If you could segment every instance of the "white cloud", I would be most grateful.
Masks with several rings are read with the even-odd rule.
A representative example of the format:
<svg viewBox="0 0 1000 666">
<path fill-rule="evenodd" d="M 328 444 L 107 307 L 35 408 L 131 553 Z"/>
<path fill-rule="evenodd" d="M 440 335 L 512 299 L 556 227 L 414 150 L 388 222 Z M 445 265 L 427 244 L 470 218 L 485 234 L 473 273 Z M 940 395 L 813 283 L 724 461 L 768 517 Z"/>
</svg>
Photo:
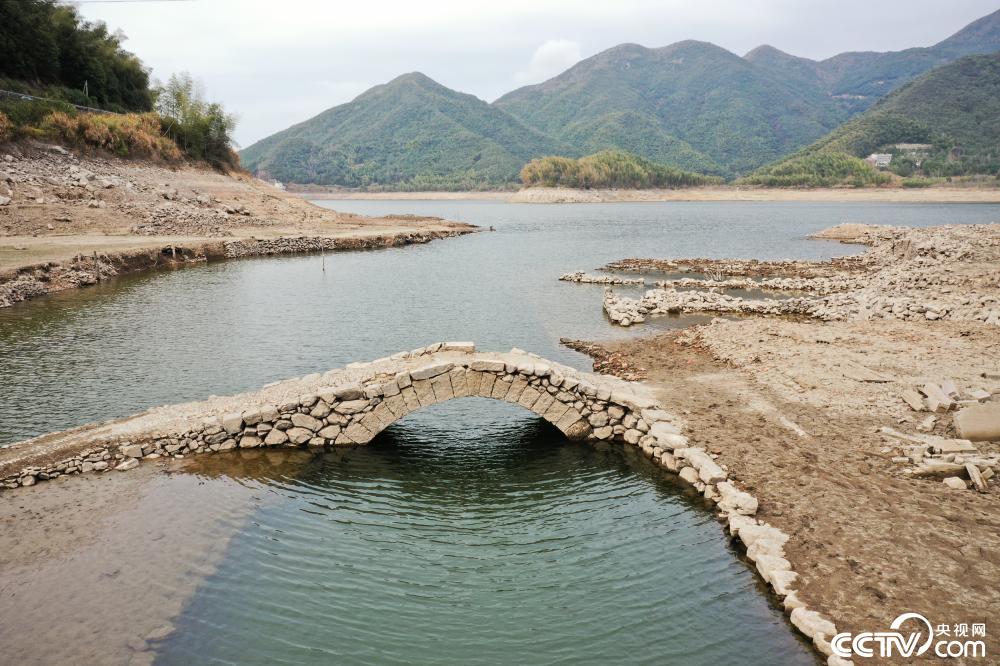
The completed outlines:
<svg viewBox="0 0 1000 666">
<path fill-rule="evenodd" d="M 513 79 L 516 84 L 523 85 L 538 83 L 548 79 L 560 73 L 581 60 L 581 48 L 579 43 L 568 40 L 561 39 L 546 41 L 535 50 L 526 70 L 515 72 Z"/>
</svg>

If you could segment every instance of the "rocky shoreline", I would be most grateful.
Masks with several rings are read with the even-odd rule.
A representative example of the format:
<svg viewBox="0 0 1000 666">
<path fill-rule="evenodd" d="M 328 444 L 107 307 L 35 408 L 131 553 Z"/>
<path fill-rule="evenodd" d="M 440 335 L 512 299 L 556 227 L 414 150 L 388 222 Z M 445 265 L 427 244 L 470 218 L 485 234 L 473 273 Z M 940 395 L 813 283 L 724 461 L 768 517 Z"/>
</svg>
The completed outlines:
<svg viewBox="0 0 1000 666">
<path fill-rule="evenodd" d="M 178 267 L 207 260 L 283 254 L 379 248 L 421 243 L 477 231 L 476 227 L 428 217 L 406 216 L 375 218 L 340 213 L 316 206 L 242 173 L 224 174 L 199 167 L 168 168 L 158 164 L 75 154 L 58 146 L 30 142 L 4 145 L 0 158 L 0 308 L 47 293 L 96 284 L 119 275 L 143 270 Z"/>
<path fill-rule="evenodd" d="M 854 241 L 870 246 L 868 251 L 859 257 L 828 262 L 759 262 L 712 260 L 690 260 L 682 263 L 651 260 L 627 260 L 610 265 L 617 270 L 659 270 L 698 266 L 699 271 L 711 276 L 708 280 L 683 279 L 662 282 L 639 299 L 619 296 L 609 289 L 605 293 L 603 308 L 612 322 L 624 326 L 642 323 L 650 315 L 701 312 L 726 314 L 803 316 L 826 321 L 886 319 L 966 321 L 1000 325 L 1000 301 L 995 290 L 1000 278 L 1000 225 L 965 225 L 907 229 L 884 227 L 866 227 Z M 748 299 L 723 293 L 721 289 L 744 288 L 750 285 L 760 289 L 809 292 L 803 296 L 787 298 Z M 682 291 L 677 287 L 701 287 Z"/>
<path fill-rule="evenodd" d="M 850 633 L 884 630 L 901 612 L 916 611 L 937 622 L 992 623 L 1000 606 L 993 582 L 1000 574 L 1000 298 L 1000 225 L 966 225 L 911 229 L 846 225 L 821 235 L 870 246 L 864 255 L 824 262 L 634 259 L 609 264 L 608 270 L 692 275 L 665 279 L 642 298 L 628 299 L 608 290 L 604 305 L 611 321 L 628 326 L 662 313 L 713 312 L 729 315 L 684 330 L 613 343 L 573 343 L 595 358 L 594 368 L 629 377 L 639 368 L 667 411 L 683 413 L 692 443 L 719 457 L 761 505 L 757 515 L 790 536 L 784 550 L 797 573 L 797 596 Z M 772 290 L 785 298 L 742 298 L 726 291 L 732 289 Z M 988 655 L 1000 648 L 997 635 L 985 636 Z"/>
<path fill-rule="evenodd" d="M 142 249 L 112 253 L 96 253 L 88 256 L 80 255 L 67 262 L 47 262 L 26 266 L 0 274 L 0 307 L 8 307 L 22 301 L 55 292 L 94 285 L 122 275 L 149 270 L 172 268 L 215 260 L 252 257 L 375 249 L 419 244 L 470 233 L 471 229 L 412 231 L 368 236 L 338 237 L 308 236 L 256 239 L 211 240 L 189 246 L 168 245 L 158 249 Z"/>
</svg>

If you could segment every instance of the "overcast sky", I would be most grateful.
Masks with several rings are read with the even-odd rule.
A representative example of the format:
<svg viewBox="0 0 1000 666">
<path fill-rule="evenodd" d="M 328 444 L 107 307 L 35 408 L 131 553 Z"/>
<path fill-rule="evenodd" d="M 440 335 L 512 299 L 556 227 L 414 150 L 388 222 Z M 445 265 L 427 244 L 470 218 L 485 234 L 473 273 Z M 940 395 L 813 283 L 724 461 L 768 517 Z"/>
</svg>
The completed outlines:
<svg viewBox="0 0 1000 666">
<path fill-rule="evenodd" d="M 346 102 L 368 88 L 410 71 L 421 71 L 446 86 L 491 100 L 514 88 L 547 79 L 578 61 L 619 43 L 632 42 L 655 48 L 684 39 L 708 40 L 740 55 L 764 42 L 796 55 L 820 59 L 848 50 L 894 50 L 937 43 L 970 22 L 997 9 L 997 0 L 808 0 L 626 0 L 571 2 L 564 0 L 503 0 L 499 2 L 412 0 L 218 0 L 158 1 L 85 0 L 79 7 L 88 20 L 103 20 L 129 37 L 125 45 L 151 67 L 155 78 L 164 79 L 176 71 L 189 71 L 202 83 L 212 101 L 221 101 L 240 118 L 235 136 L 242 147 L 332 106 Z"/>
</svg>

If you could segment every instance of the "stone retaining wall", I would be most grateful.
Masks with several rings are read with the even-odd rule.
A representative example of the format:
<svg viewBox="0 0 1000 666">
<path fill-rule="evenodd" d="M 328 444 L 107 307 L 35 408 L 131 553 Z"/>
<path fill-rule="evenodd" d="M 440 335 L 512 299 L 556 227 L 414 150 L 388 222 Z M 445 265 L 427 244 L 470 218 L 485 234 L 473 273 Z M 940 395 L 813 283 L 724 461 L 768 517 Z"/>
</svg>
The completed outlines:
<svg viewBox="0 0 1000 666">
<path fill-rule="evenodd" d="M 831 655 L 830 640 L 837 632 L 834 625 L 799 600 L 793 588 L 797 577 L 782 549 L 789 536 L 753 517 L 759 505 L 755 497 L 739 489 L 713 455 L 698 447 L 689 447 L 680 422 L 661 408 L 649 388 L 641 384 L 582 372 L 517 349 L 507 353 L 477 353 L 472 342 L 446 342 L 308 377 L 276 384 L 256 393 L 180 406 L 165 413 L 155 410 L 122 422 L 118 430 L 104 423 L 93 431 L 104 434 L 70 457 L 44 466 L 27 466 L 1 480 L 2 488 L 28 486 L 63 475 L 133 469 L 143 462 L 170 456 L 220 453 L 238 448 L 281 447 L 328 447 L 365 445 L 390 424 L 421 408 L 456 398 L 476 396 L 502 400 L 527 408 L 554 425 L 571 440 L 612 441 L 639 448 L 660 467 L 673 472 L 715 504 L 731 535 L 743 543 L 759 574 L 781 598 L 792 622 L 834 666 L 850 663 Z M 15 446 L 30 447 L 31 441 Z"/>
<path fill-rule="evenodd" d="M 475 231 L 471 229 L 416 231 L 353 237 L 298 236 L 263 239 L 250 238 L 209 240 L 189 247 L 170 245 L 159 248 L 148 248 L 80 255 L 68 261 L 39 263 L 0 273 L 0 308 L 49 293 L 93 285 L 120 275 L 160 268 L 170 268 L 215 259 L 240 258 L 286 254 L 373 249 L 425 243 L 438 239 L 461 235 Z"/>
</svg>

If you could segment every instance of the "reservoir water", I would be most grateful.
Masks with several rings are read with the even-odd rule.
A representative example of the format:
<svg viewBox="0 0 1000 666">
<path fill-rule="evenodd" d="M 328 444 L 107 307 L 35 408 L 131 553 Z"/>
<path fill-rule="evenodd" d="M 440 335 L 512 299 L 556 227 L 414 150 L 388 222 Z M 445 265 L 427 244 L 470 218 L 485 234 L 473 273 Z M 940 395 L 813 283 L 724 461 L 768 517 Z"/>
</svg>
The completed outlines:
<svg viewBox="0 0 1000 666">
<path fill-rule="evenodd" d="M 175 621 L 176 632 L 154 645 L 156 663 L 353 663 L 554 664 L 558 663 L 811 664 L 817 662 L 730 547 L 720 526 L 704 506 L 643 460 L 620 448 L 570 444 L 528 412 L 494 401 L 466 399 L 423 410 L 392 426 L 368 448 L 319 454 L 300 465 L 238 479 L 267 498 L 234 535 L 215 571 L 204 578 Z M 584 369 L 590 360 L 559 345 L 559 337 L 603 339 L 687 324 L 694 318 L 662 318 L 629 332 L 609 326 L 600 308 L 601 286 L 558 283 L 557 275 L 627 257 L 690 257 L 823 258 L 862 251 L 857 247 L 806 239 L 807 234 L 843 222 L 920 225 L 1000 221 L 1000 205 L 700 203 L 523 205 L 476 201 L 336 201 L 322 205 L 363 214 L 418 213 L 466 221 L 497 230 L 400 249 L 224 262 L 129 277 L 0 309 L 0 445 L 54 430 L 128 414 L 151 406 L 253 389 L 275 380 L 315 372 L 441 340 L 474 340 L 481 349 L 523 348 Z M 213 456 L 211 475 L 191 468 L 207 485 L 228 474 L 223 456 Z"/>
</svg>

